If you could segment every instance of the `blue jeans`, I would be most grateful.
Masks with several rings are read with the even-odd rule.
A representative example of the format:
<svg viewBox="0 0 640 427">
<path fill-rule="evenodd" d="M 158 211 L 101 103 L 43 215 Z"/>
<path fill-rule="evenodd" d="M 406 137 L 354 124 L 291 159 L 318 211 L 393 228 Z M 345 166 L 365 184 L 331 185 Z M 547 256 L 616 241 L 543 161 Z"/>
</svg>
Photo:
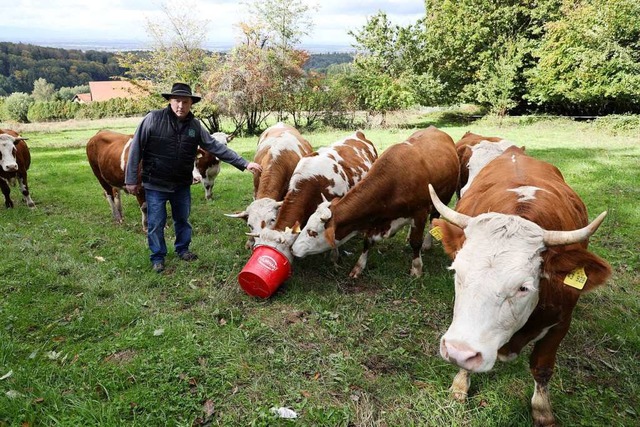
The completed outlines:
<svg viewBox="0 0 640 427">
<path fill-rule="evenodd" d="M 152 263 L 164 261 L 167 251 L 164 233 L 167 217 L 166 202 L 170 203 L 176 238 L 174 247 L 177 254 L 181 254 L 187 251 L 191 242 L 192 228 L 188 221 L 190 213 L 191 199 L 190 186 L 177 187 L 174 192 L 168 192 L 145 189 L 148 219 L 148 228 L 147 237 L 149 248 L 151 252 L 150 259 Z"/>
</svg>

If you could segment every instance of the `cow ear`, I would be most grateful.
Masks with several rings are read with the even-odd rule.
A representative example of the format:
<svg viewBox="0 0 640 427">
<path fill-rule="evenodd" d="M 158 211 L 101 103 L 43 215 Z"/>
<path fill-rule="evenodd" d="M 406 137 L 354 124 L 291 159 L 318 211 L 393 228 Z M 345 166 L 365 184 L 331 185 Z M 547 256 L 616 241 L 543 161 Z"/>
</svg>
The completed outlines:
<svg viewBox="0 0 640 427">
<path fill-rule="evenodd" d="M 440 227 L 442 234 L 442 242 L 445 251 L 450 258 L 454 259 L 457 253 L 463 246 L 465 239 L 464 231 L 460 228 L 442 219 L 433 219 L 433 227 Z"/>
<path fill-rule="evenodd" d="M 335 230 L 333 221 L 327 223 L 324 233 L 326 239 L 328 243 L 332 248 L 336 248 L 335 235 Z"/>
<path fill-rule="evenodd" d="M 552 283 L 565 286 L 565 280 L 569 274 L 573 273 L 582 268 L 587 279 L 581 292 L 588 292 L 605 283 L 612 273 L 611 266 L 603 259 L 585 249 L 579 249 L 560 251 L 549 249 L 543 254 L 544 264 L 544 274 L 551 279 Z"/>
</svg>

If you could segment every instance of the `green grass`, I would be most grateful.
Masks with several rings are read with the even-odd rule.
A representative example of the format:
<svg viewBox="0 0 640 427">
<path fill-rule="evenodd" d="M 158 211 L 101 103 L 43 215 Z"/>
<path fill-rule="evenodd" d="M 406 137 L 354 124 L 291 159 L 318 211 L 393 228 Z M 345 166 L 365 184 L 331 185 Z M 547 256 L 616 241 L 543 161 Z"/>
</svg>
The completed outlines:
<svg viewBox="0 0 640 427">
<path fill-rule="evenodd" d="M 409 278 L 410 254 L 403 232 L 375 247 L 360 280 L 347 278 L 362 246 L 357 238 L 345 245 L 346 254 L 336 270 L 326 253 L 296 261 L 293 276 L 268 300 L 253 299 L 242 292 L 235 279 L 248 258 L 244 222 L 222 216 L 244 208 L 251 201 L 252 177 L 225 164 L 216 183 L 213 202 L 205 202 L 203 188 L 193 187 L 193 249 L 201 259 L 187 264 L 170 255 L 165 276 L 151 272 L 137 204 L 132 196 L 124 196 L 125 224 L 115 226 L 100 188 L 87 163 L 83 144 L 101 127 L 132 133 L 138 120 L 79 123 L 21 129 L 31 148 L 30 187 L 37 209 L 29 210 L 12 187 L 16 209 L 0 209 L 0 341 L 0 376 L 13 372 L 0 382 L 0 426 L 42 425 L 85 426 L 295 425 L 275 418 L 268 409 L 285 405 L 299 413 L 298 426 L 518 426 L 531 424 L 529 403 L 534 385 L 528 370 L 528 350 L 512 364 L 498 364 L 492 372 L 473 376 L 468 403 L 452 402 L 447 390 L 457 370 L 438 356 L 438 341 L 450 322 L 453 303 L 453 278 L 447 268 L 450 263 L 439 244 L 423 256 L 425 276 Z M 609 216 L 592 239 L 591 249 L 612 263 L 614 274 L 606 286 L 583 297 L 575 311 L 571 330 L 561 346 L 550 389 L 555 415 L 562 426 L 636 426 L 639 422 L 640 366 L 639 205 L 640 143 L 636 135 L 612 135 L 589 124 L 555 120 L 497 125 L 487 121 L 453 126 L 431 116 L 413 117 L 394 128 L 364 130 L 380 151 L 410 134 L 414 129 L 436 123 L 457 141 L 466 130 L 505 137 L 526 147 L 530 154 L 556 164 L 586 203 L 591 218 L 608 209 Z M 306 135 L 315 148 L 330 143 L 348 132 L 328 131 Z M 235 138 L 230 147 L 251 159 L 257 138 Z M 174 232 L 167 230 L 168 244 Z"/>
</svg>

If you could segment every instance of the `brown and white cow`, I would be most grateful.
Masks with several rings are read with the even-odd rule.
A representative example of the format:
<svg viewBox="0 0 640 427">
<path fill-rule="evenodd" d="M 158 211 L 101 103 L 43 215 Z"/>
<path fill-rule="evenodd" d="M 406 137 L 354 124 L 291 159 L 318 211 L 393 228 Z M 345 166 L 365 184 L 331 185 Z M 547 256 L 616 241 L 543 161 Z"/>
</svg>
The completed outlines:
<svg viewBox="0 0 640 427">
<path fill-rule="evenodd" d="M 105 197 L 109 203 L 114 221 L 121 224 L 124 218 L 122 210 L 121 191 L 124 187 L 126 165 L 129 153 L 129 146 L 133 135 L 120 133 L 107 130 L 99 130 L 88 142 L 86 146 L 87 157 L 94 174 L 103 188 Z M 144 191 L 141 189 L 136 196 L 142 215 L 142 230 L 147 231 L 147 222 L 146 201 Z"/>
<path fill-rule="evenodd" d="M 557 350 L 569 328 L 573 310 L 581 294 L 602 285 L 611 274 L 611 268 L 607 262 L 587 250 L 588 238 L 595 232 L 606 216 L 605 211 L 589 224 L 585 205 L 576 193 L 569 187 L 557 167 L 528 156 L 519 148 L 511 147 L 481 170 L 454 210 L 441 203 L 431 188 L 431 195 L 437 209 L 447 221 L 434 219 L 434 225 L 442 228 L 444 249 L 453 260 L 451 269 L 455 271 L 455 301 L 452 323 L 441 339 L 440 352 L 443 358 L 461 368 L 452 385 L 453 395 L 462 400 L 466 395 L 470 384 L 469 373 L 490 371 L 497 360 L 513 360 L 527 344 L 534 343 L 530 361 L 530 369 L 535 381 L 535 391 L 532 398 L 532 417 L 537 426 L 550 426 L 555 424 L 548 393 L 548 383 L 553 372 Z"/>
<path fill-rule="evenodd" d="M 364 134 L 360 130 L 355 133 L 326 147 L 323 147 L 300 160 L 294 171 L 289 184 L 289 188 L 277 216 L 273 229 L 265 228 L 256 237 L 256 245 L 266 245 L 276 248 L 292 261 L 291 246 L 298 235 L 292 230 L 305 226 L 309 217 L 315 212 L 323 197 L 330 200 L 338 196 L 343 196 L 366 175 L 377 158 L 377 150 L 371 141 L 367 140 Z"/>
<path fill-rule="evenodd" d="M 111 208 L 114 220 L 118 223 L 123 223 L 123 216 L 121 198 L 121 191 L 124 187 L 125 172 L 129 154 L 129 145 L 133 135 L 120 133 L 107 130 L 101 130 L 89 140 L 86 146 L 87 157 L 94 174 L 103 188 L 105 196 Z M 205 187 L 205 191 L 209 193 L 208 184 L 213 185 L 213 180 L 208 181 L 219 172 L 219 159 L 202 149 L 198 149 L 197 157 L 194 163 L 193 178 L 193 184 L 202 180 Z M 147 217 L 145 191 L 141 188 L 136 196 L 142 215 L 141 219 L 143 230 L 147 231 Z M 211 135 L 219 141 L 226 144 L 229 139 L 226 134 L 220 132 Z M 214 174 L 209 170 L 212 166 L 214 170 Z M 217 163 L 218 169 L 214 168 Z"/>
<path fill-rule="evenodd" d="M 216 179 L 220 172 L 221 168 L 221 161 L 213 154 L 198 147 L 197 157 L 194 163 L 193 178 L 193 184 L 200 182 L 202 182 L 204 188 L 206 200 L 211 200 L 213 196 L 212 190 Z M 233 134 L 228 135 L 222 132 L 216 132 L 211 135 L 220 143 L 226 145 L 236 136 Z"/>
<path fill-rule="evenodd" d="M 260 164 L 263 171 L 254 175 L 254 199 L 243 212 L 225 215 L 229 217 L 245 219 L 250 229 L 250 234 L 260 233 L 261 229 L 274 227 L 279 208 L 282 204 L 289 187 L 289 182 L 300 159 L 313 151 L 312 147 L 295 128 L 280 122 L 266 129 L 260 136 L 253 162 Z M 249 237 L 247 248 L 253 247 L 255 238 Z"/>
<path fill-rule="evenodd" d="M 481 169 L 494 159 L 501 155 L 506 149 L 515 145 L 511 142 L 506 140 L 501 140 L 496 142 L 492 141 L 483 140 L 474 145 L 470 146 L 469 145 L 471 154 L 465 167 L 468 172 L 468 177 L 465 185 L 459 189 L 459 196 L 462 197 L 469 187 Z M 520 148 L 524 151 L 524 146 Z"/>
<path fill-rule="evenodd" d="M 426 183 L 431 183 L 442 200 L 449 202 L 456 190 L 459 172 L 459 162 L 453 141 L 450 136 L 433 127 L 415 132 L 405 141 L 391 146 L 383 152 L 365 177 L 343 197 L 321 203 L 293 244 L 292 251 L 294 256 L 301 257 L 326 251 L 341 245 L 359 232 L 365 236 L 364 250 L 350 273 L 351 277 L 357 278 L 366 266 L 368 251 L 375 242 L 392 236 L 407 223 L 411 226 L 409 241 L 414 254 L 410 271 L 411 276 L 421 276 L 423 265 L 421 255 L 425 227 L 429 214 L 434 210 Z"/>
<path fill-rule="evenodd" d="M 455 143 L 457 153 L 459 158 L 460 166 L 460 178 L 457 190 L 458 199 L 461 197 L 461 189 L 467 184 L 469 176 L 469 161 L 472 155 L 471 147 L 484 141 L 491 142 L 499 142 L 503 140 L 503 138 L 497 137 L 487 137 L 467 131 L 460 140 Z"/>
<path fill-rule="evenodd" d="M 15 205 L 10 197 L 10 185 L 14 184 L 16 180 L 19 183 L 23 199 L 29 208 L 34 208 L 35 204 L 31 198 L 29 191 L 27 177 L 27 171 L 30 167 L 31 159 L 29 149 L 25 141 L 29 139 L 22 137 L 16 132 L 9 129 L 0 130 L 0 187 L 5 199 L 5 206 L 12 209 Z"/>
</svg>

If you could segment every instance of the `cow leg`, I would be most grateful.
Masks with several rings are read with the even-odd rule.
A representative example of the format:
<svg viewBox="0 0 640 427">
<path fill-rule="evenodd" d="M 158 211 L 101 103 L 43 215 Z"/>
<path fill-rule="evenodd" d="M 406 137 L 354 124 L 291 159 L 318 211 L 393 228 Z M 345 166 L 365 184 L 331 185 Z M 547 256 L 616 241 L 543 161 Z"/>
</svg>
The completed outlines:
<svg viewBox="0 0 640 427">
<path fill-rule="evenodd" d="M 556 425 L 551 406 L 548 390 L 548 383 L 553 373 L 557 350 L 562 340 L 566 334 L 569 328 L 570 320 L 569 320 L 551 327 L 546 334 L 540 340 L 535 343 L 530 359 L 530 369 L 535 381 L 535 390 L 531 401 L 532 409 L 532 418 L 536 427 L 550 427 Z"/>
<path fill-rule="evenodd" d="M 143 232 L 147 233 L 148 228 L 147 205 L 144 190 L 140 189 L 137 195 L 136 193 L 136 198 L 138 202 L 141 213 L 141 221 Z"/>
<path fill-rule="evenodd" d="M 122 223 L 123 220 L 122 211 L 119 194 L 119 190 L 115 188 L 111 188 L 110 192 L 105 190 L 105 197 L 110 206 L 112 212 L 112 216 L 115 222 Z"/>
<path fill-rule="evenodd" d="M 213 180 L 211 180 L 207 177 L 202 181 L 205 192 L 205 199 L 208 200 L 212 200 L 212 194 Z"/>
<path fill-rule="evenodd" d="M 33 208 L 35 208 L 35 204 L 31 198 L 29 193 L 26 174 L 21 174 L 19 175 L 18 176 L 18 180 L 24 200 L 28 207 Z"/>
<path fill-rule="evenodd" d="M 460 369 L 454 379 L 450 388 L 451 394 L 454 399 L 458 401 L 463 402 L 466 400 L 470 386 L 470 372 L 464 369 Z"/>
<path fill-rule="evenodd" d="M 373 240 L 365 237 L 364 240 L 364 247 L 362 252 L 358 260 L 352 269 L 349 275 L 350 277 L 355 279 L 358 278 L 366 266 L 367 263 L 368 253 L 371 247 L 373 246 L 374 242 Z"/>
<path fill-rule="evenodd" d="M 10 188 L 7 182 L 4 178 L 0 178 L 0 188 L 4 196 L 5 200 L 5 204 L 6 208 L 13 208 L 14 206 L 13 202 L 10 197 Z"/>
<path fill-rule="evenodd" d="M 427 211 L 416 215 L 413 220 L 410 237 L 410 245 L 413 251 L 413 258 L 410 273 L 411 276 L 418 277 L 422 276 L 423 268 L 423 264 L 421 256 L 421 252 L 424 238 L 424 230 L 426 225 L 427 215 Z"/>
</svg>

